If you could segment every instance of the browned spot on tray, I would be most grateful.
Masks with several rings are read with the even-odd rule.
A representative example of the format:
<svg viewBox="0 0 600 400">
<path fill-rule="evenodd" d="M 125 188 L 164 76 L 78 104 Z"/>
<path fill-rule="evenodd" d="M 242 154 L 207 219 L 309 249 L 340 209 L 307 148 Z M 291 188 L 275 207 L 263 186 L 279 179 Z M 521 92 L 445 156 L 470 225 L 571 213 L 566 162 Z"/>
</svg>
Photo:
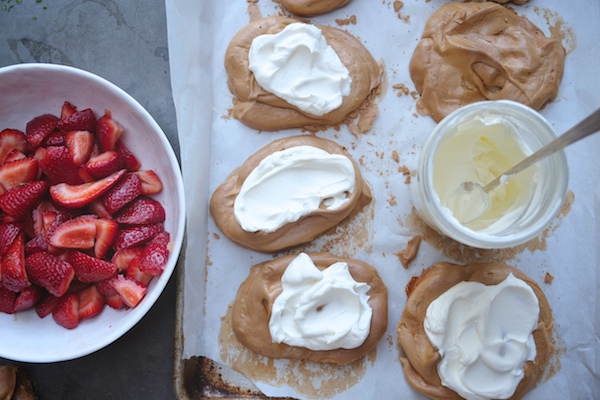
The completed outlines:
<svg viewBox="0 0 600 400">
<path fill-rule="evenodd" d="M 416 257 L 422 240 L 422 236 L 413 236 L 408 242 L 406 247 L 401 251 L 395 254 L 396 255 L 405 269 L 409 268 L 410 264 Z"/>
<path fill-rule="evenodd" d="M 577 46 L 577 38 L 571 26 L 570 27 L 556 11 L 546 8 L 534 7 L 534 11 L 545 19 L 549 28 L 551 38 L 559 40 L 562 44 L 567 54 L 573 53 Z"/>
<path fill-rule="evenodd" d="M 544 279 L 544 283 L 549 284 L 551 284 L 553 282 L 554 278 L 554 276 L 547 272 L 546 273 Z"/>
<path fill-rule="evenodd" d="M 401 84 L 394 84 L 392 87 L 392 89 L 397 90 L 397 96 L 405 95 L 409 95 L 410 94 L 410 90 L 405 84 L 399 83 Z"/>
<path fill-rule="evenodd" d="M 403 165 L 399 167 L 398 168 L 398 172 L 403 174 L 405 178 L 405 184 L 410 184 L 411 180 L 411 172 L 409 168 L 407 166 Z"/>
<path fill-rule="evenodd" d="M 232 329 L 232 308 L 230 305 L 227 312 L 222 319 L 219 334 L 220 358 L 227 364 L 253 381 L 263 382 L 276 387 L 288 386 L 308 398 L 328 398 L 341 393 L 356 385 L 364 376 L 367 370 L 374 364 L 376 357 L 376 349 L 364 357 L 350 364 L 341 365 L 292 360 L 274 360 L 259 355 L 243 347 L 236 338 Z"/>
<path fill-rule="evenodd" d="M 399 163 L 400 159 L 399 153 L 395 150 L 393 150 L 392 153 L 392 159 L 397 163 Z"/>
<path fill-rule="evenodd" d="M 390 206 L 395 206 L 397 203 L 396 196 L 393 194 L 391 194 L 389 199 L 388 202 Z"/>
<path fill-rule="evenodd" d="M 532 253 L 536 251 L 545 251 L 547 248 L 547 239 L 561 224 L 565 216 L 570 212 L 574 198 L 574 193 L 569 190 L 566 196 L 562 207 L 557 217 L 540 235 L 525 243 L 514 247 L 503 249 L 479 249 L 464 245 L 446 236 L 441 234 L 434 229 L 428 226 L 418 215 L 414 208 L 407 219 L 407 223 L 411 230 L 421 233 L 424 240 L 443 254 L 461 263 L 486 262 L 505 262 L 515 257 L 527 249 Z"/>
<path fill-rule="evenodd" d="M 342 19 L 336 19 L 335 21 L 338 25 L 342 26 L 351 24 L 356 25 L 357 21 L 357 17 L 354 15 L 353 15 L 348 18 Z"/>
</svg>

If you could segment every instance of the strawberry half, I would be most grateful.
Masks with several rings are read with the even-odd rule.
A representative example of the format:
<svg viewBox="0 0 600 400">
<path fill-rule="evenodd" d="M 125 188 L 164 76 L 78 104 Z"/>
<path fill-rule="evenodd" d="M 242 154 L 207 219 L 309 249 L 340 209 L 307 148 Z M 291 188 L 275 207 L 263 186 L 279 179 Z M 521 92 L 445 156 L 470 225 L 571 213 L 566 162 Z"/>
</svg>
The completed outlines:
<svg viewBox="0 0 600 400">
<path fill-rule="evenodd" d="M 25 258 L 26 271 L 29 277 L 31 282 L 46 289 L 52 295 L 59 297 L 65 294 L 75 275 L 73 268 L 69 263 L 44 251 L 39 251 Z"/>
<path fill-rule="evenodd" d="M 112 117 L 110 112 L 108 112 L 99 119 L 97 123 L 96 132 L 100 149 L 102 152 L 115 150 L 115 146 L 120 137 L 124 131 L 123 127 L 116 121 Z"/>
<path fill-rule="evenodd" d="M 65 146 L 69 151 L 73 161 L 76 166 L 80 166 L 87 162 L 91 155 L 94 144 L 94 135 L 88 131 L 82 130 L 78 131 L 71 131 L 66 134 L 65 139 Z"/>
<path fill-rule="evenodd" d="M 0 164 L 4 163 L 7 157 L 13 150 L 17 150 L 23 153 L 27 150 L 28 143 L 26 137 L 24 133 L 18 130 L 14 129 L 5 129 L 0 132 Z"/>
<path fill-rule="evenodd" d="M 0 195 L 0 208 L 8 215 L 17 220 L 26 213 L 31 211 L 35 205 L 39 202 L 46 192 L 48 188 L 48 184 L 44 181 L 34 181 L 13 188 Z"/>
<path fill-rule="evenodd" d="M 85 166 L 86 171 L 93 177 L 96 179 L 100 179 L 105 177 L 121 169 L 122 165 L 122 161 L 118 153 L 114 151 L 107 151 L 89 159 Z"/>
<path fill-rule="evenodd" d="M 52 133 L 57 126 L 59 118 L 53 115 L 49 114 L 45 114 L 36 117 L 27 123 L 25 132 L 27 141 L 34 147 L 38 147 L 45 138 Z"/>
<path fill-rule="evenodd" d="M 35 306 L 35 310 L 37 314 L 40 318 L 43 318 L 50 314 L 55 306 L 58 302 L 59 298 L 48 293 L 44 294 L 46 295 L 42 294 L 42 298 L 37 302 Z"/>
<path fill-rule="evenodd" d="M 28 157 L 22 152 L 17 149 L 14 149 L 6 156 L 5 163 L 15 161 L 26 158 Z"/>
<path fill-rule="evenodd" d="M 131 172 L 139 170 L 141 167 L 141 163 L 129 149 L 125 145 L 122 140 L 119 139 L 115 145 L 115 150 L 120 156 L 123 161 L 123 164 L 126 169 Z"/>
<path fill-rule="evenodd" d="M 93 132 L 96 130 L 97 120 L 95 116 L 93 111 L 89 108 L 79 111 L 77 111 L 65 118 L 58 121 L 57 125 L 58 129 L 66 132 L 71 131 L 88 131 Z"/>
<path fill-rule="evenodd" d="M 77 294 L 68 294 L 58 300 L 52 311 L 53 319 L 60 325 L 68 329 L 75 329 L 79 324 L 79 298 Z"/>
<path fill-rule="evenodd" d="M 111 260 L 117 267 L 119 271 L 123 271 L 127 269 L 129 265 L 132 260 L 139 257 L 143 253 L 144 247 L 131 247 L 129 248 L 121 249 L 114 254 Z"/>
<path fill-rule="evenodd" d="M 0 166 L 0 182 L 7 190 L 26 182 L 30 182 L 36 180 L 38 175 L 38 164 L 37 160 L 30 158 L 21 159 L 6 163 Z"/>
<path fill-rule="evenodd" d="M 103 204 L 107 212 L 108 212 L 112 215 L 141 194 L 141 182 L 138 176 L 134 173 L 129 173 L 111 189 L 106 194 L 103 199 Z"/>
<path fill-rule="evenodd" d="M 103 179 L 93 182 L 85 183 L 78 185 L 71 185 L 63 183 L 50 187 L 50 194 L 53 200 L 60 205 L 69 208 L 76 208 L 84 206 L 90 203 L 105 193 L 115 185 L 125 173 L 125 168 Z"/>
<path fill-rule="evenodd" d="M 34 307 L 42 297 L 42 290 L 34 285 L 30 285 L 22 290 L 18 295 L 16 299 L 14 307 L 14 311 L 17 312 L 27 310 Z"/>
<path fill-rule="evenodd" d="M 48 243 L 54 247 L 82 249 L 91 248 L 94 246 L 96 234 L 96 221 L 97 217 L 94 215 L 83 215 L 67 221 L 57 226 L 48 238 Z"/>
<path fill-rule="evenodd" d="M 146 286 L 138 282 L 133 278 L 122 275 L 117 275 L 111 282 L 113 286 L 116 291 L 121 297 L 126 305 L 131 308 L 136 307 L 145 295 L 147 290 Z"/>
<path fill-rule="evenodd" d="M 23 235 L 18 235 L 13 242 L 6 253 L 2 258 L 0 267 L 1 273 L 1 280 L 2 284 L 6 289 L 18 292 L 31 285 L 30 284 L 25 268 L 24 245 Z"/>
<path fill-rule="evenodd" d="M 12 314 L 16 311 L 14 311 L 17 294 L 14 292 L 5 288 L 0 284 L 0 311 L 8 314 Z"/>
<path fill-rule="evenodd" d="M 66 100 L 61 107 L 61 112 L 60 119 L 63 120 L 74 114 L 77 110 L 76 107 Z"/>
<path fill-rule="evenodd" d="M 138 282 L 143 284 L 147 286 L 153 278 L 154 276 L 151 274 L 140 270 L 139 262 L 140 258 L 134 258 L 128 265 L 126 271 L 126 276 L 134 279 Z"/>
<path fill-rule="evenodd" d="M 166 217 L 165 210 L 159 202 L 149 197 L 141 196 L 136 199 L 122 210 L 115 219 L 118 223 L 130 225 L 146 225 L 164 222 Z"/>
<path fill-rule="evenodd" d="M 74 162 L 70 152 L 66 146 L 51 146 L 46 149 L 46 153 L 39 162 L 39 167 L 46 175 L 50 184 L 66 183 L 72 185 L 77 185 L 84 182 L 80 176 L 78 170 L 78 166 Z"/>
<path fill-rule="evenodd" d="M 94 246 L 94 254 L 96 258 L 103 259 L 106 255 L 110 249 L 116 238 L 117 234 L 119 230 L 119 224 L 115 221 L 111 219 L 104 218 L 96 219 L 96 238 Z"/>
<path fill-rule="evenodd" d="M 114 247 L 116 251 L 128 248 L 139 246 L 151 240 L 159 233 L 164 231 L 164 227 L 162 223 L 157 223 L 159 224 L 132 226 L 124 229 L 119 232 L 115 241 Z"/>
<path fill-rule="evenodd" d="M 16 238 L 20 233 L 22 229 L 20 225 L 12 223 L 6 223 L 4 224 L 0 224 L 0 259 L 4 256 Z"/>
<path fill-rule="evenodd" d="M 102 295 L 94 285 L 92 285 L 78 292 L 79 300 L 78 315 L 80 320 L 88 319 L 99 314 L 103 310 L 105 303 L 104 299 Z"/>
<path fill-rule="evenodd" d="M 142 170 L 140 171 L 136 171 L 135 173 L 140 179 L 142 183 L 142 194 L 149 195 L 157 194 L 161 192 L 163 187 L 162 182 L 156 173 L 152 170 Z"/>
<path fill-rule="evenodd" d="M 75 271 L 75 274 L 78 280 L 85 283 L 96 282 L 113 277 L 117 273 L 117 269 L 115 265 L 111 263 L 88 255 L 78 251 L 72 251 L 69 255 L 68 259 L 70 263 Z"/>
</svg>

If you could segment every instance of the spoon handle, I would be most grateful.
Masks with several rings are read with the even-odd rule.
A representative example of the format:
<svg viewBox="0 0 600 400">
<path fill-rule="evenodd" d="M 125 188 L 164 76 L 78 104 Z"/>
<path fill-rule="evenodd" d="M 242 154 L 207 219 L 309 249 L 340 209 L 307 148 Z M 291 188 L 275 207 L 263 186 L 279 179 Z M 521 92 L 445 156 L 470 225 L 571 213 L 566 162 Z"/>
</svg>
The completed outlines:
<svg viewBox="0 0 600 400">
<path fill-rule="evenodd" d="M 497 177 L 485 186 L 483 189 L 486 193 L 492 190 L 499 185 L 502 177 L 506 176 L 510 176 L 519 172 L 540 160 L 558 151 L 571 144 L 600 130 L 600 109 L 597 110 L 565 133 L 555 139 L 532 154 L 513 167 Z"/>
</svg>

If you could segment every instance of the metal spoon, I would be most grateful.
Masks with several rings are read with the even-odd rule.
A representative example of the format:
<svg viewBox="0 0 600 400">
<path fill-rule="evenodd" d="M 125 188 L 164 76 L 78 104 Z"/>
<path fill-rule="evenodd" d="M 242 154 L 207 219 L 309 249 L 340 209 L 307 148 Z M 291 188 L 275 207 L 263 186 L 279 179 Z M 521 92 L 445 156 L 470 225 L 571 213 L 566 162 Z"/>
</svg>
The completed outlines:
<svg viewBox="0 0 600 400">
<path fill-rule="evenodd" d="M 461 197 L 467 197 L 471 199 L 482 199 L 484 203 L 481 207 L 477 207 L 478 214 L 474 216 L 471 214 L 468 221 L 463 221 L 464 216 L 456 216 L 460 223 L 466 224 L 474 221 L 483 215 L 489 206 L 488 193 L 499 185 L 504 183 L 518 173 L 540 160 L 587 136 L 600 131 L 600 109 L 597 110 L 562 135 L 547 144 L 508 170 L 498 176 L 493 180 L 484 186 L 474 182 L 463 182 L 457 189 L 454 196 Z"/>
</svg>

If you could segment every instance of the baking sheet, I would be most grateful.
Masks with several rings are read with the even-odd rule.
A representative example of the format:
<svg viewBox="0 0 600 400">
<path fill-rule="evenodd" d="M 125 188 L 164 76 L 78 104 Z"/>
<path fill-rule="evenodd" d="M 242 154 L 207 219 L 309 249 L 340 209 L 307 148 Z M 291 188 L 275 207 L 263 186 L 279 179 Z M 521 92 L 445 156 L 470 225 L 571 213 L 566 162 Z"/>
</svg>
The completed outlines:
<svg viewBox="0 0 600 400">
<path fill-rule="evenodd" d="M 242 0 L 203 2 L 192 0 L 166 0 L 172 87 L 177 117 L 188 212 L 187 239 L 182 285 L 180 362 L 200 355 L 244 370 L 266 395 L 305 398 L 360 398 L 385 397 L 423 398 L 406 384 L 399 363 L 395 329 L 406 300 L 405 286 L 409 279 L 436 261 L 446 260 L 462 262 L 491 259 L 502 260 L 521 269 L 540 283 L 554 310 L 557 352 L 549 375 L 527 398 L 592 398 L 600 395 L 600 318 L 597 313 L 599 278 L 599 236 L 600 184 L 599 137 L 592 137 L 566 150 L 570 171 L 570 195 L 559 217 L 546 232 L 526 246 L 499 252 L 486 252 L 465 248 L 433 233 L 414 216 L 405 171 L 414 169 L 421 145 L 435 124 L 430 118 L 416 115 L 414 96 L 402 93 L 399 84 L 415 91 L 408 72 L 408 63 L 429 15 L 446 1 L 436 0 L 379 1 L 355 0 L 341 10 L 310 20 L 315 23 L 337 26 L 359 37 L 385 69 L 384 91 L 378 100 L 380 114 L 370 132 L 357 138 L 344 127 L 316 133 L 344 145 L 360 163 L 363 175 L 373 190 L 375 201 L 354 219 L 298 251 L 328 250 L 335 254 L 361 259 L 377 267 L 389 290 L 389 327 L 375 354 L 368 355 L 361 363 L 343 368 L 282 360 L 270 361 L 233 346 L 227 334 L 228 309 L 250 266 L 274 257 L 237 247 L 219 232 L 208 214 L 208 200 L 216 187 L 251 154 L 274 139 L 304 133 L 299 130 L 257 133 L 228 116 L 232 97 L 227 89 L 223 55 L 231 37 L 249 21 L 251 12 L 265 16 L 283 13 L 278 4 L 268 0 L 249 2 Z M 558 98 L 541 112 L 558 132 L 562 132 L 599 107 L 600 80 L 595 76 L 600 53 L 596 38 L 600 37 L 600 4 L 595 0 L 572 2 L 530 0 L 525 6 L 513 6 L 519 14 L 525 15 L 548 35 L 561 38 L 568 54 Z M 417 256 L 407 271 L 403 268 L 397 255 L 415 234 L 426 237 Z M 555 278 L 551 283 L 543 283 L 547 272 Z M 233 372 L 235 385 L 242 379 Z"/>
</svg>

